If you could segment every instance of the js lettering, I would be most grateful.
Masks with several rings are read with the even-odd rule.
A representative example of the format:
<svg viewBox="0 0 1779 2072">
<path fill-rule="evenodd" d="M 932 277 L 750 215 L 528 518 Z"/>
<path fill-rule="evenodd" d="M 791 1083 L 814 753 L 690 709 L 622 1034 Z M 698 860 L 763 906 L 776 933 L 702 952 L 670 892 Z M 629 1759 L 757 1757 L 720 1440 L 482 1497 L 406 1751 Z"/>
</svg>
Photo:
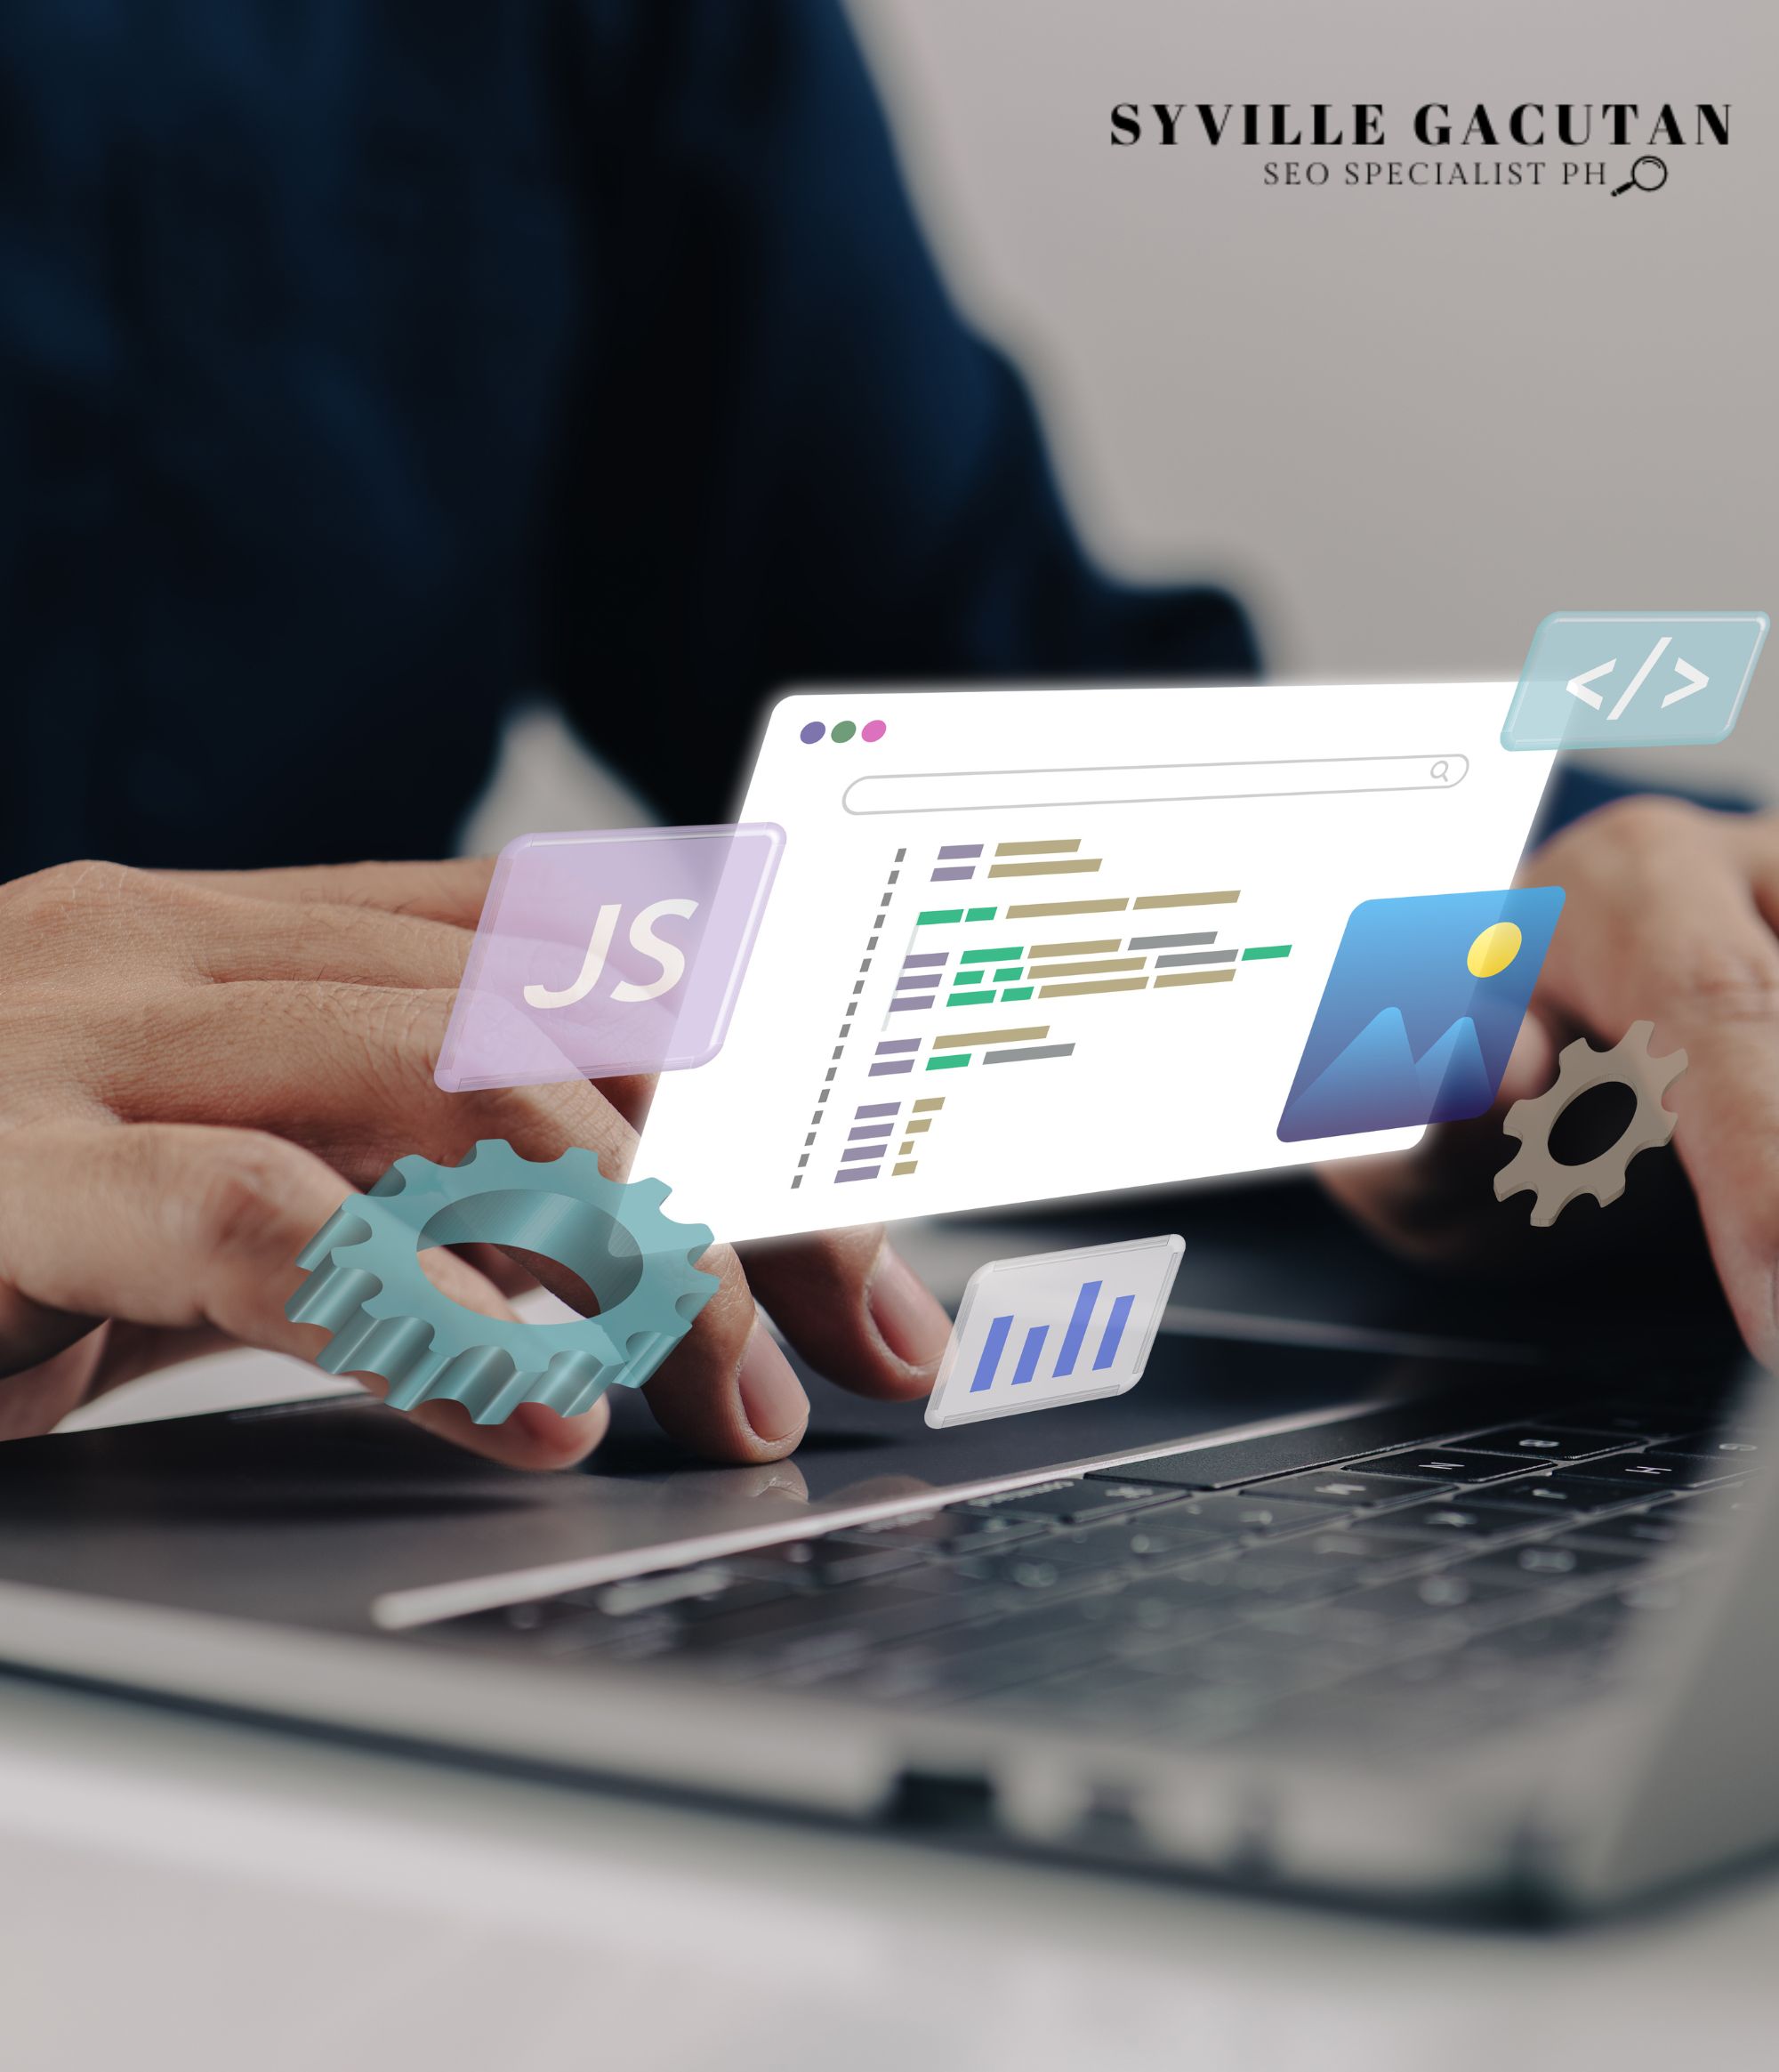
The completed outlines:
<svg viewBox="0 0 1779 2072">
<path fill-rule="evenodd" d="M 688 920 L 697 912 L 698 901 L 667 898 L 641 909 L 629 926 L 628 939 L 632 948 L 658 967 L 658 976 L 641 987 L 622 980 L 612 988 L 611 999 L 621 1004 L 640 1004 L 657 999 L 675 988 L 687 970 L 685 952 L 656 932 L 655 923 L 667 915 Z M 599 984 L 621 915 L 621 907 L 608 903 L 599 909 L 579 975 L 569 988 L 558 990 L 533 982 L 523 987 L 526 1004 L 541 1010 L 574 1006 L 589 996 Z"/>
</svg>

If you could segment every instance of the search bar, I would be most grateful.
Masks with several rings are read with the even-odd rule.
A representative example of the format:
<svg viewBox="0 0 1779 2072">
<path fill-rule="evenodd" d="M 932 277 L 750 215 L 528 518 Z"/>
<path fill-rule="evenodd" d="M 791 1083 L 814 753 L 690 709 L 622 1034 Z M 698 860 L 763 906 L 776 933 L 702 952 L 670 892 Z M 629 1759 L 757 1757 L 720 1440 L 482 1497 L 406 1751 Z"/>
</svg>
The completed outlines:
<svg viewBox="0 0 1779 2072">
<path fill-rule="evenodd" d="M 862 777 L 848 786 L 841 801 L 848 813 L 864 815 L 1179 802 L 1208 800 L 1449 790 L 1464 780 L 1470 765 L 1461 754 L 1445 752 L 1411 756 L 1113 766 L 1044 770 L 889 774 Z"/>
</svg>

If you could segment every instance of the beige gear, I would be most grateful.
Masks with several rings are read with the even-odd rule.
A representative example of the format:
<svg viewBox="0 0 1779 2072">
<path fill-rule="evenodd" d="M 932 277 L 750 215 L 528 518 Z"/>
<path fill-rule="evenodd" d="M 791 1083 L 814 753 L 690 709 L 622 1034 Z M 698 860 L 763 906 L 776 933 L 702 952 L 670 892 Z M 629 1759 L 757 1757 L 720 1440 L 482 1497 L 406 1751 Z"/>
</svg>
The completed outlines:
<svg viewBox="0 0 1779 2072">
<path fill-rule="evenodd" d="M 1687 1068 L 1686 1053 L 1680 1050 L 1657 1059 L 1649 1053 L 1654 1022 L 1644 1020 L 1633 1024 L 1616 1045 L 1599 1052 L 1581 1037 L 1561 1051 L 1558 1077 L 1543 1093 L 1514 1102 L 1503 1121 L 1504 1133 L 1520 1139 L 1520 1149 L 1494 1178 L 1494 1193 L 1499 1201 L 1529 1189 L 1535 1197 L 1530 1220 L 1534 1227 L 1548 1228 L 1579 1195 L 1590 1194 L 1604 1207 L 1623 1193 L 1629 1163 L 1640 1151 L 1667 1144 L 1678 1119 L 1663 1103 L 1664 1092 Z M 1594 1159 L 1571 1166 L 1551 1157 L 1549 1140 L 1558 1117 L 1582 1094 L 1595 1086 L 1621 1083 L 1635 1092 L 1638 1106 L 1622 1136 Z"/>
</svg>

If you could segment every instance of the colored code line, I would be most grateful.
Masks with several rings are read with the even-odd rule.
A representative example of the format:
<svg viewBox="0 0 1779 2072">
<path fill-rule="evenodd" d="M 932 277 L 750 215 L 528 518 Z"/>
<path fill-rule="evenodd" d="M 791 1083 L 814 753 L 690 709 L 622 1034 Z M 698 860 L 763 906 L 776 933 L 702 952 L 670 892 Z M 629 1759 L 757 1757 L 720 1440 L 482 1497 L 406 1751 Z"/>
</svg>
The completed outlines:
<svg viewBox="0 0 1779 2072">
<path fill-rule="evenodd" d="M 994 852 L 996 857 L 1074 853 L 1080 849 L 1080 837 L 1069 840 L 1050 841 L 1018 841 L 997 843 Z"/>
<path fill-rule="evenodd" d="M 904 995 L 895 997 L 888 1004 L 887 1012 L 891 1012 L 927 1009 L 934 1006 L 936 996 L 931 994 L 919 996 Z"/>
<path fill-rule="evenodd" d="M 1292 946 L 1287 944 L 1251 947 L 1244 950 L 1242 955 L 1243 962 L 1284 958 L 1291 954 Z"/>
<path fill-rule="evenodd" d="M 862 1119 L 883 1117 L 892 1117 L 899 1113 L 901 1103 L 898 1101 L 887 1101 L 857 1107 L 855 1111 L 856 1118 Z"/>
<path fill-rule="evenodd" d="M 995 970 L 993 974 L 994 979 L 996 983 L 1018 980 L 1022 974 L 1022 966 L 1016 964 L 1010 966 Z"/>
<path fill-rule="evenodd" d="M 1029 960 L 1034 961 L 1043 958 L 1115 953 L 1122 947 L 1119 939 L 1084 940 L 1032 945 L 1027 954 Z M 1140 946 L 1132 943 L 1133 949 Z"/>
<path fill-rule="evenodd" d="M 995 863 L 989 866 L 986 875 L 991 879 L 1034 875 L 1097 873 L 1101 867 L 1102 859 L 1066 859 L 1037 860 L 1019 863 Z"/>
<path fill-rule="evenodd" d="M 1131 939 L 1127 947 L 1133 951 L 1143 951 L 1200 947 L 1215 942 L 1217 931 L 1163 935 L 1153 935 Z"/>
<path fill-rule="evenodd" d="M 1066 1377 L 1072 1375 L 1088 1328 L 1093 1309 L 1103 1286 L 1103 1281 L 1094 1280 L 1082 1284 L 1066 1330 L 1057 1361 L 1052 1371 L 1055 1377 Z"/>
<path fill-rule="evenodd" d="M 926 1061 L 926 1070 L 942 1069 L 965 1067 L 970 1060 L 966 1052 L 930 1057 Z"/>
<path fill-rule="evenodd" d="M 1025 954 L 1022 946 L 974 949 L 969 952 L 969 961 L 981 964 L 1003 963 L 1021 958 Z"/>
<path fill-rule="evenodd" d="M 1110 1367 L 1114 1363 L 1121 1339 L 1136 1298 L 1131 1294 L 1118 1296 L 1114 1302 L 1109 1318 L 1093 1362 L 1093 1370 L 1097 1372 Z"/>
<path fill-rule="evenodd" d="M 951 994 L 946 1001 L 946 1006 L 987 1004 L 993 1004 L 995 996 L 992 990 L 978 990 Z"/>
<path fill-rule="evenodd" d="M 993 920 L 996 917 L 998 910 L 994 906 L 968 908 L 962 918 L 970 923 Z"/>
<path fill-rule="evenodd" d="M 932 968 L 942 967 L 948 960 L 950 952 L 942 950 L 907 955 L 903 961 L 904 971 L 918 968 Z"/>
<path fill-rule="evenodd" d="M 1073 1055 L 1075 1045 L 1072 1043 L 1043 1046 L 1026 1046 L 986 1052 L 984 1060 L 985 1066 L 1009 1062 L 1037 1060 Z"/>
<path fill-rule="evenodd" d="M 873 1144 L 847 1147 L 840 1154 L 841 1162 L 855 1162 L 866 1159 L 881 1159 L 888 1147 L 883 1141 Z"/>
<path fill-rule="evenodd" d="M 1155 988 L 1212 983 L 1233 980 L 1235 971 L 1233 965 L 1205 971 L 1163 972 L 1154 980 Z"/>
<path fill-rule="evenodd" d="M 1007 919 L 1035 918 L 1080 914 L 1124 912 L 1130 904 L 1126 899 L 1107 899 L 1067 901 L 1010 905 L 1006 910 Z"/>
<path fill-rule="evenodd" d="M 898 975 L 895 982 L 895 989 L 900 992 L 930 990 L 939 982 L 939 974 L 930 971 L 906 971 Z"/>
<path fill-rule="evenodd" d="M 917 1037 L 904 1039 L 886 1039 L 879 1042 L 875 1047 L 875 1052 L 878 1056 L 911 1052 L 919 1050 L 921 1039 Z"/>
<path fill-rule="evenodd" d="M 910 1073 L 914 1069 L 913 1060 L 896 1061 L 874 1063 L 869 1067 L 867 1076 L 893 1076 Z"/>
<path fill-rule="evenodd" d="M 917 1115 L 924 1113 L 931 1114 L 942 1109 L 945 1103 L 945 1097 L 941 1096 L 918 1098 L 914 1104 L 914 1112 Z"/>
<path fill-rule="evenodd" d="M 1050 1034 L 1049 1025 L 953 1033 L 939 1036 L 933 1040 L 935 1050 L 978 1046 L 986 1044 L 1042 1040 Z"/>
<path fill-rule="evenodd" d="M 917 1161 L 907 1161 L 896 1164 L 892 1167 L 891 1177 L 903 1176 L 913 1173 L 916 1170 Z"/>
<path fill-rule="evenodd" d="M 854 1165 L 837 1171 L 833 1177 L 836 1182 L 873 1180 L 880 1175 L 881 1166 L 867 1167 Z"/>
<path fill-rule="evenodd" d="M 934 868 L 930 876 L 930 882 L 938 883 L 972 880 L 975 875 L 974 866 L 952 866 Z"/>
<path fill-rule="evenodd" d="M 1002 991 L 1001 997 L 1003 1002 L 1015 1003 L 1028 1000 L 1033 996 L 1033 988 L 1029 986 L 1016 988 L 1009 988 Z"/>
<path fill-rule="evenodd" d="M 1041 986 L 1037 991 L 1041 999 L 1141 989 L 1150 981 L 1145 977 L 1075 982 Z"/>
<path fill-rule="evenodd" d="M 922 910 L 917 915 L 916 926 L 931 925 L 960 922 L 963 919 L 964 909 L 960 908 Z"/>
<path fill-rule="evenodd" d="M 1030 974 L 1036 980 L 1097 973 L 1109 973 L 1140 970 L 1146 961 L 1142 955 L 1117 958 L 1040 963 L 1034 962 Z"/>
<path fill-rule="evenodd" d="M 850 1129 L 848 1133 L 848 1141 L 876 1139 L 886 1139 L 894 1133 L 894 1124 L 887 1121 L 862 1125 Z"/>
<path fill-rule="evenodd" d="M 1014 1321 L 1011 1314 L 993 1318 L 986 1333 L 969 1392 L 984 1392 L 992 1386 L 1002 1352 Z"/>
<path fill-rule="evenodd" d="M 909 1137 L 930 1131 L 932 1120 L 931 1117 L 922 1117 L 910 1120 L 906 1126 L 906 1133 Z"/>
<path fill-rule="evenodd" d="M 980 858 L 983 853 L 983 844 L 950 844 L 941 846 L 938 851 L 938 858 L 942 860 Z"/>
<path fill-rule="evenodd" d="M 1132 901 L 1134 910 L 1150 910 L 1163 908 L 1234 903 L 1240 899 L 1239 890 L 1226 890 L 1205 892 L 1191 892 L 1139 896 Z"/>
<path fill-rule="evenodd" d="M 1238 951 L 1230 950 L 1188 952 L 1156 957 L 1157 970 L 1230 964 L 1237 961 Z"/>
<path fill-rule="evenodd" d="M 1040 1325 L 1029 1327 L 1026 1332 L 1011 1379 L 1011 1385 L 1018 1386 L 1028 1383 L 1034 1378 L 1044 1342 L 1048 1335 L 1048 1326 Z"/>
</svg>

